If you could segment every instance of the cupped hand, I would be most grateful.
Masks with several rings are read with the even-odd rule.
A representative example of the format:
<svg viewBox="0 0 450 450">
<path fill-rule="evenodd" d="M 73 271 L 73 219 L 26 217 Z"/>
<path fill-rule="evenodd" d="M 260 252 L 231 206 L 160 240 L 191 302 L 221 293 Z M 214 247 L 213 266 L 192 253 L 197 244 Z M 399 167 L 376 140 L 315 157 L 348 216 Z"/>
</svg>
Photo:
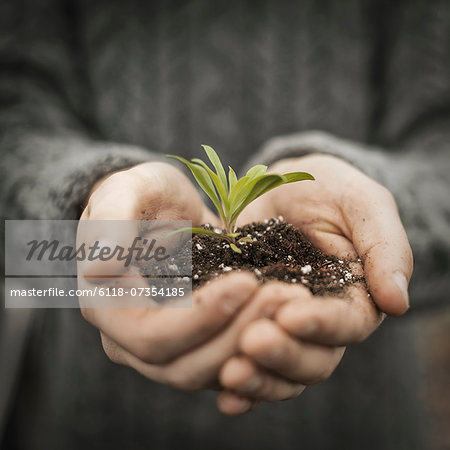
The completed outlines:
<svg viewBox="0 0 450 450">
<path fill-rule="evenodd" d="M 159 382 L 189 389 L 195 389 L 212 383 L 217 377 L 211 368 L 214 364 L 208 355 L 197 365 L 195 361 L 199 354 L 209 355 L 202 346 L 230 323 L 244 303 L 249 300 L 256 285 L 256 280 L 248 275 L 233 276 L 231 286 L 219 282 L 198 291 L 194 295 L 192 308 L 99 308 L 82 307 L 86 299 L 80 298 L 81 311 L 84 317 L 100 330 L 103 345 L 107 354 L 113 361 L 128 365 Z M 177 169 L 166 163 L 146 163 L 111 175 L 96 184 L 80 221 L 142 220 L 147 219 L 172 220 L 192 220 L 194 225 L 216 221 L 215 217 L 204 205 L 192 183 Z M 80 289 L 92 288 L 93 278 L 98 274 L 112 273 L 116 275 L 116 261 L 97 261 L 79 261 L 78 270 L 78 283 Z M 146 282 L 137 272 L 131 276 L 115 277 L 115 288 L 123 286 L 146 286 Z M 129 245 L 125 221 L 116 242 L 111 242 L 111 235 L 106 238 L 110 246 L 120 245 L 125 246 Z M 79 227 L 89 234 L 102 227 Z M 90 241 L 90 235 L 83 234 L 83 242 Z M 91 236 L 91 240 L 102 240 L 102 236 Z M 127 303 L 126 296 L 120 300 L 122 305 Z M 189 352 L 194 352 L 191 358 L 184 358 Z M 103 300 L 89 298 L 90 302 Z M 183 362 L 175 365 L 176 359 Z"/>
<path fill-rule="evenodd" d="M 86 320 L 99 329 L 104 350 L 113 362 L 131 367 L 154 381 L 184 390 L 195 390 L 220 387 L 218 379 L 220 369 L 226 361 L 237 353 L 239 337 L 245 326 L 262 316 L 267 307 L 274 303 L 281 304 L 294 297 L 287 288 L 282 295 L 272 293 L 254 300 L 254 295 L 258 290 L 258 283 L 253 275 L 246 273 L 232 273 L 193 292 L 192 308 L 102 308 L 82 307 L 85 299 L 80 298 L 81 311 Z M 168 164 L 148 163 L 111 175 L 96 185 L 81 218 L 82 221 L 157 219 L 189 219 L 196 225 L 217 220 L 203 204 L 194 187 L 182 173 Z M 78 267 L 78 281 L 80 289 L 92 288 L 92 277 L 117 270 L 114 261 L 81 261 Z M 146 282 L 138 273 L 128 274 L 114 278 L 121 285 L 137 286 L 140 282 L 144 287 Z M 109 242 L 109 245 L 128 245 L 125 222 L 116 238 L 118 242 Z M 121 305 L 134 299 L 125 297 L 121 299 Z M 90 239 L 85 234 L 80 238 L 84 242 Z M 92 236 L 92 240 L 100 236 Z"/>
<path fill-rule="evenodd" d="M 230 358 L 221 370 L 220 380 L 224 390 L 218 397 L 219 409 L 228 414 L 239 414 L 250 409 L 260 401 L 275 401 L 296 397 L 307 385 L 327 379 L 339 363 L 347 346 L 362 341 L 374 331 L 384 318 L 383 312 L 399 316 L 409 308 L 407 287 L 412 271 L 412 253 L 392 195 L 384 188 L 344 161 L 326 155 L 314 155 L 306 157 L 280 161 L 269 169 L 275 173 L 306 171 L 314 175 L 317 181 L 291 184 L 276 189 L 252 203 L 239 218 L 241 224 L 281 215 L 289 222 L 299 227 L 311 241 L 325 252 L 355 260 L 359 257 L 364 266 L 354 263 L 355 270 L 363 270 L 372 298 L 362 285 L 350 287 L 345 298 L 327 297 L 313 297 L 308 290 L 300 286 L 296 287 L 296 297 L 273 310 L 268 317 L 249 324 L 241 334 L 239 344 L 241 355 Z M 280 292 L 288 288 L 292 291 L 292 287 L 280 283 Z"/>
<path fill-rule="evenodd" d="M 246 223 L 263 218 L 282 215 L 287 221 L 300 228 L 313 243 L 327 253 L 352 259 L 360 258 L 363 262 L 365 278 L 374 301 L 381 310 L 390 315 L 401 315 L 409 308 L 408 285 L 413 269 L 413 257 L 406 233 L 402 225 L 394 198 L 388 190 L 351 165 L 335 157 L 326 155 L 310 155 L 304 157 L 281 160 L 270 167 L 268 172 L 281 173 L 296 171 L 310 172 L 316 180 L 285 185 L 271 191 L 248 206 L 240 218 L 240 223 Z"/>
</svg>

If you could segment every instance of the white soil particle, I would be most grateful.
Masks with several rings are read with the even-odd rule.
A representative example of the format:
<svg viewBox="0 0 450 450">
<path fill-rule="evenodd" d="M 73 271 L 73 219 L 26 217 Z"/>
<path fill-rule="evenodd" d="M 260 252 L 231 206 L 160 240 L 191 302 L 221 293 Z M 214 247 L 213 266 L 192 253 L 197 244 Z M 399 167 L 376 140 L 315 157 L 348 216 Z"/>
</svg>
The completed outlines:
<svg viewBox="0 0 450 450">
<path fill-rule="evenodd" d="M 198 243 L 196 243 L 196 248 L 199 250 L 203 250 L 203 247 Z"/>
<path fill-rule="evenodd" d="M 220 234 L 222 231 L 220 228 L 214 228 L 214 232 Z"/>
<path fill-rule="evenodd" d="M 196 273 L 193 277 L 194 280 L 198 280 L 199 279 L 199 275 L 197 274 Z"/>
<path fill-rule="evenodd" d="M 340 284 L 344 284 L 344 280 L 342 277 L 339 281 Z"/>
<path fill-rule="evenodd" d="M 257 276 L 261 276 L 262 274 L 260 270 L 256 268 L 255 267 L 254 272 Z"/>
<path fill-rule="evenodd" d="M 352 274 L 348 272 L 345 274 L 345 279 L 347 280 L 351 280 L 352 278 Z"/>
<path fill-rule="evenodd" d="M 232 268 L 228 266 L 224 267 L 223 266 L 223 271 L 226 272 L 228 272 L 232 270 Z"/>
<path fill-rule="evenodd" d="M 294 277 L 291 281 L 292 283 L 296 283 L 297 281 L 296 277 L 295 279 Z"/>
<path fill-rule="evenodd" d="M 280 215 L 279 217 L 278 215 L 278 220 L 280 221 L 284 221 L 284 217 Z"/>
<path fill-rule="evenodd" d="M 338 260 L 339 265 L 340 264 L 343 264 L 345 262 L 342 260 Z"/>
<path fill-rule="evenodd" d="M 229 244 L 225 244 L 224 247 L 225 248 L 230 248 L 230 245 Z"/>
<path fill-rule="evenodd" d="M 312 269 L 311 265 L 306 265 L 300 269 L 303 274 L 307 274 L 311 272 L 312 270 Z"/>
<path fill-rule="evenodd" d="M 292 260 L 293 259 L 291 255 L 288 255 L 287 258 L 288 260 Z"/>
<path fill-rule="evenodd" d="M 178 266 L 175 264 L 170 264 L 169 263 L 168 268 L 173 271 L 177 271 L 178 270 Z"/>
<path fill-rule="evenodd" d="M 264 219 L 264 224 L 266 224 L 270 221 L 268 219 Z"/>
</svg>

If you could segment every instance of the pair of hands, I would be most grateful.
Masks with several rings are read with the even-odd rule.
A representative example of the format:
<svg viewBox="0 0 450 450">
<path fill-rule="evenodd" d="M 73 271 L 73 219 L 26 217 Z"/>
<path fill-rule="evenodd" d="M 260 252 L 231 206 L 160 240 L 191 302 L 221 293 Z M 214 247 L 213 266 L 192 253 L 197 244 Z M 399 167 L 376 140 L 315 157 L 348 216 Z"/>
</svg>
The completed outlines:
<svg viewBox="0 0 450 450">
<path fill-rule="evenodd" d="M 412 253 L 392 195 L 384 188 L 350 165 L 334 157 L 322 155 L 312 155 L 280 161 L 269 169 L 277 174 L 299 170 L 312 173 L 317 181 L 310 183 L 294 183 L 277 188 L 253 202 L 242 214 L 238 225 L 280 215 L 303 231 L 313 243 L 326 252 L 340 257 L 361 258 L 364 264 L 364 272 L 372 298 L 362 286 L 351 288 L 346 299 L 327 297 L 314 297 L 303 286 L 274 282 L 259 285 L 251 273 L 231 273 L 195 291 L 193 295 L 193 307 L 189 309 L 164 308 L 154 309 L 123 308 L 109 309 L 82 308 L 83 317 L 100 330 L 104 351 L 113 362 L 131 367 L 154 381 L 185 390 L 218 389 L 218 408 L 225 414 L 240 414 L 252 409 L 258 402 L 285 400 L 299 395 L 307 385 L 321 381 L 329 377 L 340 361 L 347 346 L 362 341 L 374 331 L 384 318 L 384 313 L 401 316 L 408 308 L 407 286 L 412 272 Z M 192 183 L 179 170 L 166 163 L 146 163 L 112 175 L 96 185 L 81 220 L 133 220 L 148 219 L 171 220 L 191 219 L 194 227 L 206 222 L 218 223 L 217 219 L 203 203 Z M 86 274 L 82 267 L 79 273 L 79 285 L 83 286 Z"/>
</svg>

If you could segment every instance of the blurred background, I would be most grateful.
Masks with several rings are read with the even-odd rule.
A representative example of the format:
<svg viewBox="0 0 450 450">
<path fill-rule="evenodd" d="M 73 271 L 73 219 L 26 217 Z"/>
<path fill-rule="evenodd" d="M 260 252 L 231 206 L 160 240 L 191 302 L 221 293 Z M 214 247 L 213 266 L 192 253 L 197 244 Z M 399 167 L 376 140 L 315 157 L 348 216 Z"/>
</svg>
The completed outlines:
<svg viewBox="0 0 450 450">
<path fill-rule="evenodd" d="M 350 349 L 333 377 L 294 401 L 266 405 L 239 420 L 222 417 L 216 410 L 214 393 L 189 394 L 162 387 L 123 367 L 112 364 L 103 353 L 97 331 L 83 320 L 78 311 L 0 311 L 0 440 L 5 450 L 93 448 L 298 448 L 315 441 L 319 448 L 450 450 L 450 381 L 449 214 L 435 197 L 447 198 L 449 187 L 430 170 L 444 170 L 450 153 L 450 5 L 449 1 L 405 0 L 294 1 L 194 0 L 117 1 L 113 0 L 6 0 L 0 3 L 0 213 L 2 219 L 45 218 L 78 218 L 91 185 L 106 174 L 169 153 L 198 157 L 200 144 L 208 143 L 224 154 L 225 162 L 242 170 L 248 159 L 279 135 L 295 149 L 298 135 L 315 130 L 325 131 L 325 147 L 302 150 L 330 152 L 349 159 L 394 192 L 415 248 L 419 270 L 413 281 L 412 309 L 404 318 L 387 321 L 367 342 Z M 427 440 L 415 442 L 423 427 Z M 3 239 L 0 245 L 2 269 L 4 265 Z"/>
</svg>

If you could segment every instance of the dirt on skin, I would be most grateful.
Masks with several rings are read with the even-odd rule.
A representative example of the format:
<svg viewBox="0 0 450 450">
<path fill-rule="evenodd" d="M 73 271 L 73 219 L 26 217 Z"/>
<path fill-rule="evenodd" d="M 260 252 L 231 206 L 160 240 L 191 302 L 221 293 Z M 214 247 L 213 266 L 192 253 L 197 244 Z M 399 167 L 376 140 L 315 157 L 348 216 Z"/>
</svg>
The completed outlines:
<svg viewBox="0 0 450 450">
<path fill-rule="evenodd" d="M 244 270 L 252 272 L 263 283 L 270 280 L 278 280 L 288 283 L 296 283 L 304 285 L 315 295 L 342 295 L 346 288 L 357 283 L 364 283 L 364 277 L 355 274 L 352 270 L 352 262 L 326 254 L 316 247 L 296 228 L 279 217 L 261 222 L 255 222 L 237 229 L 241 234 L 237 239 L 244 237 L 251 238 L 251 242 L 236 243 L 243 253 L 234 252 L 227 241 L 207 235 L 194 235 L 192 241 L 192 284 L 195 289 L 221 275 L 235 270 L 240 271 Z M 207 224 L 203 227 L 212 231 L 214 228 Z"/>
</svg>

